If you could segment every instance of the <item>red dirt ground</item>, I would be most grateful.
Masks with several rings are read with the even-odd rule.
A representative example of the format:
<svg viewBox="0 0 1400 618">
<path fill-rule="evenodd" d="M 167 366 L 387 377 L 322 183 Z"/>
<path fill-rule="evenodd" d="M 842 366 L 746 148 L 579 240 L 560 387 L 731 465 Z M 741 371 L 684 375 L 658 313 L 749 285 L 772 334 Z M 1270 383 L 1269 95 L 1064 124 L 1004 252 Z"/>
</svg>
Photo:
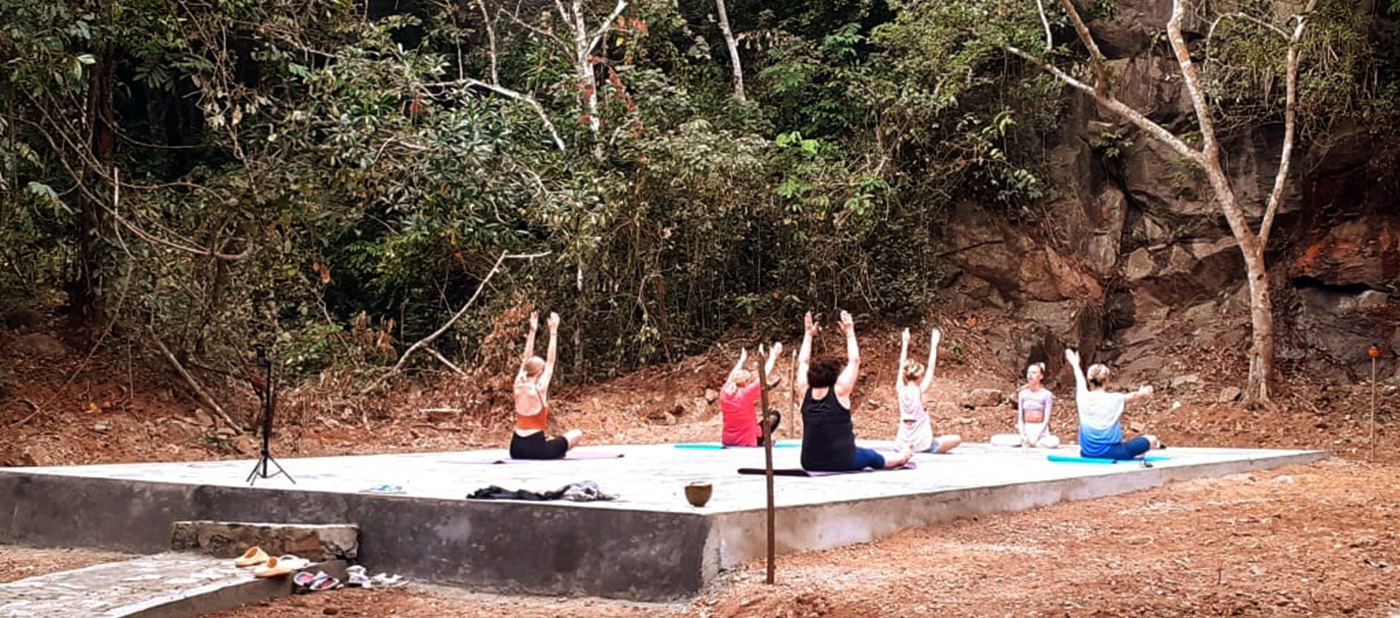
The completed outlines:
<svg viewBox="0 0 1400 618">
<path fill-rule="evenodd" d="M 765 586 L 761 560 L 726 573 L 694 602 L 664 605 L 603 600 L 479 595 L 437 588 L 378 591 L 344 590 L 298 597 L 213 615 L 219 618 L 256 618 L 331 615 L 365 617 L 394 615 L 409 618 L 485 616 L 769 616 L 774 617 L 971 616 L 1350 616 L 1388 618 L 1400 614 L 1400 535 L 1394 522 L 1400 514 L 1400 495 L 1392 489 L 1399 467 L 1331 460 L 1282 470 L 1187 482 L 1106 499 L 1056 505 L 1028 512 L 996 515 L 900 533 L 883 541 L 779 558 L 777 585 Z"/>
</svg>

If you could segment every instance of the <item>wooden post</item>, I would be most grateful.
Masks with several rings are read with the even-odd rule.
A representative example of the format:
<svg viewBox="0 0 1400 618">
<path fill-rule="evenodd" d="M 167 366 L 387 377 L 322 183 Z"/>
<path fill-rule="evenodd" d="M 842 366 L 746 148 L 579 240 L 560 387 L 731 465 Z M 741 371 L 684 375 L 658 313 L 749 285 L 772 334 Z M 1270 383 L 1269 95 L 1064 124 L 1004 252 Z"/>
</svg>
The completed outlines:
<svg viewBox="0 0 1400 618">
<path fill-rule="evenodd" d="M 794 350 L 792 357 L 793 359 L 792 364 L 793 368 L 792 377 L 790 384 L 790 426 L 798 429 L 798 424 L 800 411 L 799 404 L 800 398 L 804 397 L 806 393 L 798 393 L 796 389 L 798 373 L 798 351 Z"/>
<path fill-rule="evenodd" d="M 773 428 L 769 414 L 768 377 L 765 372 L 766 350 L 763 345 L 759 344 L 758 366 L 760 390 L 761 425 L 764 437 L 765 466 L 766 476 L 766 507 L 767 553 L 766 583 L 772 585 L 775 581 L 775 521 L 773 447 Z"/>
<path fill-rule="evenodd" d="M 1369 461 L 1374 462 L 1375 448 L 1376 399 L 1377 360 L 1382 352 L 1378 345 L 1372 345 L 1368 351 L 1370 357 L 1372 362 L 1371 391 L 1371 406 L 1370 429 L 1370 452 Z"/>
</svg>

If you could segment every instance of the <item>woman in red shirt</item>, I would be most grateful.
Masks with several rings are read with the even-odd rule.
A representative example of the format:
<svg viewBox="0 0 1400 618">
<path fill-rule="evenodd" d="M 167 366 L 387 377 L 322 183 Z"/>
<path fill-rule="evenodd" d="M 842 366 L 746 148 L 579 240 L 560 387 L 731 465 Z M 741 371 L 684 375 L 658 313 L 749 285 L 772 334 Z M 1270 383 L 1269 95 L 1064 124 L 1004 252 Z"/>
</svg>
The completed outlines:
<svg viewBox="0 0 1400 618">
<path fill-rule="evenodd" d="M 753 408 L 761 393 L 759 380 L 744 366 L 748 357 L 745 349 L 721 390 L 719 398 L 720 407 L 723 414 L 723 426 L 722 445 L 728 447 L 754 447 L 763 445 L 763 431 Z M 782 350 L 782 343 L 775 343 L 770 351 L 764 370 L 764 377 L 770 388 L 777 383 L 772 376 L 776 361 Z M 772 410 L 772 423 L 775 428 L 780 420 L 780 415 Z"/>
</svg>

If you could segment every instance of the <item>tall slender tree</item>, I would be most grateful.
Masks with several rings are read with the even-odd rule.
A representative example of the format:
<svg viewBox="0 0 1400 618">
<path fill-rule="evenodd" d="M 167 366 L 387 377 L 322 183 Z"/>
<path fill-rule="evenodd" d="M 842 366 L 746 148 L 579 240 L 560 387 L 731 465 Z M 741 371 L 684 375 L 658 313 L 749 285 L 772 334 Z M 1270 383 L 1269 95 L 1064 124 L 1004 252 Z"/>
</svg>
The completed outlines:
<svg viewBox="0 0 1400 618">
<path fill-rule="evenodd" d="M 1213 118 L 1214 110 L 1182 29 L 1186 13 L 1185 0 L 1173 0 L 1171 15 L 1166 25 L 1167 39 L 1192 105 L 1202 145 L 1198 148 L 1117 98 L 1114 93 L 1106 59 L 1072 0 L 1058 0 L 1073 26 L 1079 40 L 1088 51 L 1093 83 L 1084 82 L 1036 55 L 1011 45 L 1004 46 L 1008 51 L 1036 64 L 1062 82 L 1093 97 L 1100 105 L 1173 149 L 1181 159 L 1202 168 L 1212 190 L 1215 204 L 1226 219 L 1243 255 L 1249 290 L 1252 331 L 1246 399 L 1264 401 L 1270 398 L 1275 356 L 1274 319 L 1265 252 L 1290 172 L 1296 136 L 1298 79 L 1301 56 L 1300 45 L 1317 0 L 1309 0 L 1304 9 L 1287 17 L 1291 30 L 1274 24 L 1268 18 L 1238 13 L 1220 15 L 1218 19 L 1242 18 L 1262 26 L 1286 40 L 1285 109 L 1285 133 L 1276 176 L 1257 232 L 1253 227 L 1224 167 L 1219 139 Z"/>
</svg>

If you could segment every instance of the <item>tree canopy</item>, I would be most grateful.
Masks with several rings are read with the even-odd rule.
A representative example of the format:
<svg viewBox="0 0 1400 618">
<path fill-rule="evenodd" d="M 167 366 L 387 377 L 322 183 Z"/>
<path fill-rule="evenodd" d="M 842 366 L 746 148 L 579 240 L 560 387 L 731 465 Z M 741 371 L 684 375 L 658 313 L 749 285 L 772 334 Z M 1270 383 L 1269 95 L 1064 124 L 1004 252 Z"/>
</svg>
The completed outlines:
<svg viewBox="0 0 1400 618">
<path fill-rule="evenodd" d="M 1046 136 L 1059 124 L 1064 105 L 1061 84 L 1003 48 L 1043 49 L 1046 36 L 1068 42 L 1074 34 L 1062 11 L 1042 25 L 1032 0 L 777 2 L 729 1 L 726 12 L 744 68 L 746 101 L 734 98 L 730 55 L 710 1 L 565 2 L 276 0 L 0 0 L 0 243 L 0 298 L 16 303 L 62 290 L 71 313 L 212 361 L 234 362 L 254 338 L 275 342 L 289 369 L 306 376 L 335 367 L 372 375 L 462 307 L 502 254 L 547 254 L 505 263 L 470 313 L 434 344 L 446 358 L 473 358 L 495 315 L 530 302 L 565 314 L 565 371 L 579 378 L 692 353 L 735 326 L 778 324 L 813 306 L 894 315 L 916 311 L 947 278 L 939 223 L 958 201 L 975 201 L 1017 219 L 1032 220 L 1047 193 Z M 1311 44 L 1335 52 L 1303 79 L 1313 127 L 1341 104 L 1355 117 L 1392 118 L 1400 106 L 1400 57 L 1371 47 L 1368 17 L 1324 1 Z M 1207 66 L 1217 96 L 1237 103 L 1222 113 L 1266 121 L 1280 114 L 1277 56 L 1247 23 L 1231 23 Z M 1111 13 L 1113 2 L 1085 2 L 1091 15 Z"/>
</svg>

